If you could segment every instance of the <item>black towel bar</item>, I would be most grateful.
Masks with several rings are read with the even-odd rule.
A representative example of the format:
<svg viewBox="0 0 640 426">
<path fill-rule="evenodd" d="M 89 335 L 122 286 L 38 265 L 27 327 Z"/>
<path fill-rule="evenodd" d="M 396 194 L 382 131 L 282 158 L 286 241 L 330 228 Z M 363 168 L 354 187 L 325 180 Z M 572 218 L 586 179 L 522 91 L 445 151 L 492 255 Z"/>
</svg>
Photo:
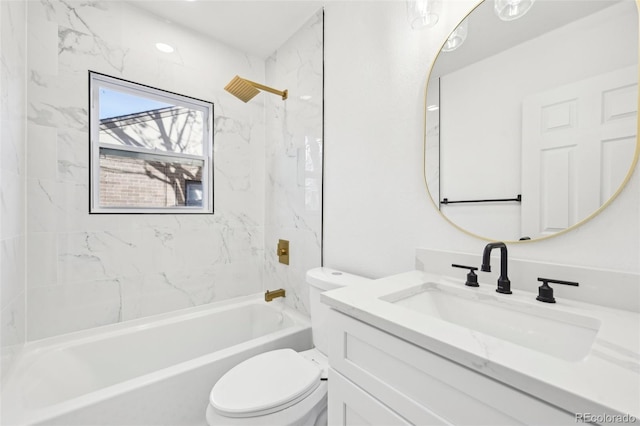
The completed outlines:
<svg viewBox="0 0 640 426">
<path fill-rule="evenodd" d="M 453 201 L 447 199 L 449 198 L 445 198 L 440 202 L 443 204 L 447 204 L 470 203 L 475 203 L 498 202 L 512 202 L 510 201 L 518 202 L 522 202 L 522 195 L 518 194 L 516 198 L 494 199 L 469 200 L 465 200 Z"/>
</svg>

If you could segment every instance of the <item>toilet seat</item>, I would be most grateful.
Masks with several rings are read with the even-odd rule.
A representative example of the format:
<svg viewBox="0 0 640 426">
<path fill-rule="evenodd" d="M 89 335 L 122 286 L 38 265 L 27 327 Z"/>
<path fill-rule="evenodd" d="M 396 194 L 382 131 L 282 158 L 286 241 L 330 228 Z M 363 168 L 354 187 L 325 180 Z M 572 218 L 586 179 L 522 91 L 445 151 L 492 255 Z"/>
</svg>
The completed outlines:
<svg viewBox="0 0 640 426">
<path fill-rule="evenodd" d="M 242 362 L 227 372 L 215 385 L 211 391 L 209 401 L 211 406 L 219 414 L 226 417 L 252 417 L 261 416 L 283 410 L 294 405 L 314 392 L 321 382 L 321 368 L 315 363 L 307 359 L 291 349 L 281 349 L 260 354 Z"/>
<path fill-rule="evenodd" d="M 221 415 L 208 403 L 206 410 L 206 418 L 208 426 L 217 426 L 221 425 L 230 426 L 293 426 L 326 425 L 327 405 L 327 381 L 321 381 L 320 385 L 307 397 L 303 400 L 285 409 L 267 415 L 252 417 L 230 417 Z M 318 422 L 323 416 L 326 420 Z"/>
</svg>

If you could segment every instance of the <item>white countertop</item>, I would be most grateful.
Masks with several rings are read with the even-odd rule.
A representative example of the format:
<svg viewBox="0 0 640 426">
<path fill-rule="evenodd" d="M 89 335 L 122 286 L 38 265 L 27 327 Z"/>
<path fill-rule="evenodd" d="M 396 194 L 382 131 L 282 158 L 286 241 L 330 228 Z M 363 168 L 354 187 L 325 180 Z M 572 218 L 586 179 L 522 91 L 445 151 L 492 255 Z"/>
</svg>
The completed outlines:
<svg viewBox="0 0 640 426">
<path fill-rule="evenodd" d="M 463 281 L 419 271 L 405 273 L 329 291 L 322 294 L 322 301 L 335 309 L 419 346 L 523 391 L 573 413 L 589 413 L 593 415 L 631 415 L 640 420 L 640 314 L 633 312 L 557 298 L 556 304 L 545 304 L 535 300 L 537 293 L 513 290 L 513 294 L 503 295 L 495 292 L 496 284 L 481 283 L 479 288 L 466 287 Z M 381 299 L 390 294 L 406 290 L 429 282 L 436 282 L 471 292 L 482 304 L 482 296 L 496 296 L 508 302 L 514 301 L 589 317 L 599 320 L 601 324 L 590 351 L 582 360 L 570 361 L 487 335 Z"/>
</svg>

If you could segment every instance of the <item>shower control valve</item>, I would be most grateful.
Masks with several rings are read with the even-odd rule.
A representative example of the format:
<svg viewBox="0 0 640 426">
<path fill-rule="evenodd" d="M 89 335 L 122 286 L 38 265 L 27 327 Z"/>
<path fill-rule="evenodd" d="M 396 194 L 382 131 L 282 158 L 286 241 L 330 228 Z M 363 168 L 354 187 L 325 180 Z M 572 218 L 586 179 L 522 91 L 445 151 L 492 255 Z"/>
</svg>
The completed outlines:
<svg viewBox="0 0 640 426">
<path fill-rule="evenodd" d="M 283 264 L 289 265 L 289 241 L 280 239 L 277 246 L 277 254 L 279 262 Z"/>
</svg>

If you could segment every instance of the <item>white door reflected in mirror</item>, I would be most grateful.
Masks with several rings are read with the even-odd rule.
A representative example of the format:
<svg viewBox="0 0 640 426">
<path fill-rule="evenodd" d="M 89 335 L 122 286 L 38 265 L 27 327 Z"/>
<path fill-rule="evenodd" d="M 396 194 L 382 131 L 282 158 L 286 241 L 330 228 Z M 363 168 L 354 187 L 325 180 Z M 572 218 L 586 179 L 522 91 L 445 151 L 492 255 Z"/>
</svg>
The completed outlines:
<svg viewBox="0 0 640 426">
<path fill-rule="evenodd" d="M 628 67 L 620 70 L 607 73 L 525 98 L 523 104 L 522 191 L 528 195 L 522 202 L 522 231 L 524 235 L 550 235 L 568 228 L 595 211 L 614 195 L 631 164 L 636 146 L 637 130 L 637 67 Z"/>
</svg>

